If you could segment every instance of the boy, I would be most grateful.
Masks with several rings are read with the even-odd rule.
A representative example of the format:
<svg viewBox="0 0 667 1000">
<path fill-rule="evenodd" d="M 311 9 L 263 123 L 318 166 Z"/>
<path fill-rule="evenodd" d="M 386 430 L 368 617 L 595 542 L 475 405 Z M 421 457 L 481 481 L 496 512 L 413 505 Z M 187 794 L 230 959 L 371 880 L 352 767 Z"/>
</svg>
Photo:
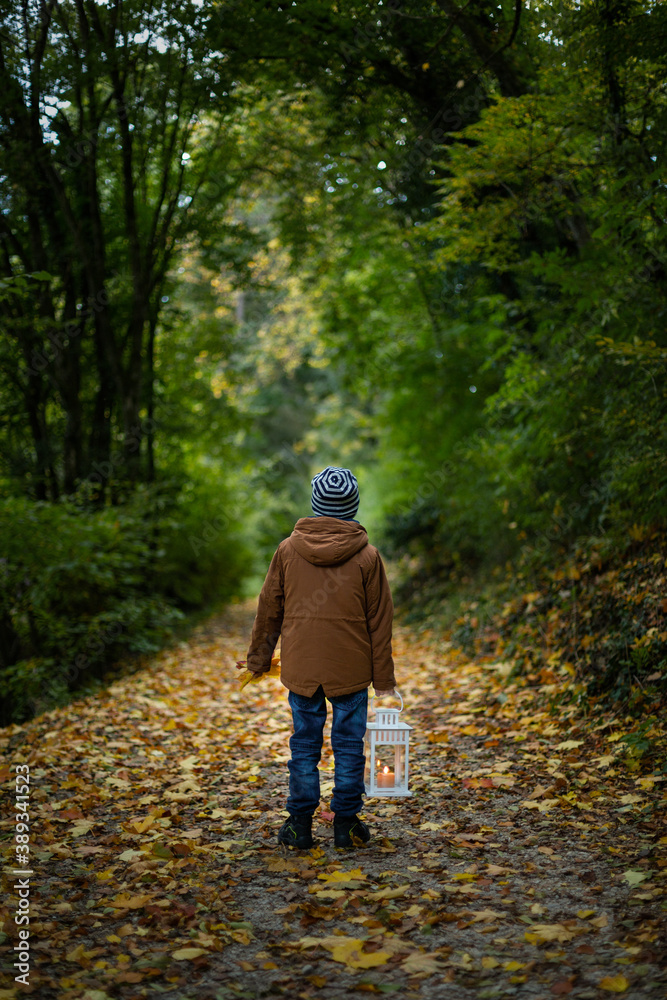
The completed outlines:
<svg viewBox="0 0 667 1000">
<path fill-rule="evenodd" d="M 260 594 L 246 667 L 256 674 L 268 672 L 276 643 L 281 635 L 281 682 L 288 688 L 294 731 L 290 739 L 288 818 L 278 834 L 278 843 L 301 849 L 312 848 L 312 817 L 320 802 L 319 766 L 328 699 L 333 707 L 331 738 L 335 764 L 333 800 L 335 848 L 350 848 L 371 838 L 369 828 L 358 818 L 364 790 L 364 741 L 367 713 L 368 687 L 373 684 L 376 696 L 393 694 L 395 681 L 391 644 L 393 604 L 383 564 L 376 548 L 369 544 L 366 530 L 354 519 L 359 505 L 358 481 L 348 469 L 327 467 L 312 479 L 312 517 L 299 518 L 291 535 L 281 542 L 273 558 Z"/>
</svg>

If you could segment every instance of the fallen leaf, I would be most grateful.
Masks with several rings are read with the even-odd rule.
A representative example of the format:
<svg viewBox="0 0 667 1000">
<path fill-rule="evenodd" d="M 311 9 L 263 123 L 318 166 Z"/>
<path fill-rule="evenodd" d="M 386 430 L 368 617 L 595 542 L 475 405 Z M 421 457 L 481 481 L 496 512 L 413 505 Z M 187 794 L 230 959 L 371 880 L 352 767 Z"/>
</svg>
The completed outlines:
<svg viewBox="0 0 667 1000">
<path fill-rule="evenodd" d="M 106 902 L 106 905 L 117 908 L 138 909 L 147 905 L 150 901 L 152 897 L 149 895 L 129 895 L 125 893 L 121 893 Z"/>
<path fill-rule="evenodd" d="M 623 873 L 622 878 L 626 880 L 630 886 L 635 886 L 650 878 L 652 874 L 652 872 L 633 870 L 629 870 Z"/>
<path fill-rule="evenodd" d="M 85 835 L 97 824 L 93 821 L 82 820 L 78 820 L 71 829 L 71 836 L 77 837 Z"/>
<path fill-rule="evenodd" d="M 409 975 L 420 975 L 426 977 L 436 973 L 442 968 L 441 964 L 438 960 L 437 956 L 416 951 L 406 957 L 401 963 L 401 969 Z"/>
<path fill-rule="evenodd" d="M 313 947 L 323 947 L 331 952 L 333 960 L 346 965 L 351 968 L 369 968 L 385 964 L 392 957 L 388 951 L 364 952 L 363 948 L 365 943 L 363 939 L 334 935 L 325 938 L 307 937 L 298 942 L 301 949 Z"/>
<path fill-rule="evenodd" d="M 348 882 L 351 881 L 364 880 L 368 877 L 358 867 L 348 872 L 337 870 L 331 873 L 322 873 L 317 876 L 320 880 L 332 883 Z"/>
<path fill-rule="evenodd" d="M 472 914 L 472 918 L 471 923 L 482 922 L 495 922 L 496 920 L 505 918 L 508 914 L 504 911 L 498 911 L 491 909 L 486 909 L 479 911 L 465 911 Z"/>
<path fill-rule="evenodd" d="M 551 993 L 555 995 L 566 995 L 570 993 L 574 986 L 574 977 L 557 980 L 550 988 Z"/>
<path fill-rule="evenodd" d="M 186 960 L 191 960 L 203 955 L 210 954 L 206 949 L 194 947 L 185 947 L 172 952 L 172 958 L 173 958 L 179 961 Z"/>
<path fill-rule="evenodd" d="M 524 937 L 529 943 L 538 944 L 551 941 L 566 942 L 570 940 L 575 936 L 575 932 L 567 928 L 562 924 L 559 923 L 555 924 L 532 924 L 530 931 L 525 932 Z"/>
<path fill-rule="evenodd" d="M 119 859 L 123 861 L 133 861 L 138 859 L 144 857 L 143 852 L 135 849 L 130 848 L 119 855 Z"/>
<path fill-rule="evenodd" d="M 598 984 L 599 988 L 610 992 L 621 993 L 627 990 L 630 984 L 627 978 L 621 974 L 604 977 Z"/>
<path fill-rule="evenodd" d="M 387 888 L 374 892 L 366 893 L 364 898 L 373 900 L 392 899 L 399 898 L 405 895 L 410 888 L 410 884 L 405 884 L 396 888 Z"/>
<path fill-rule="evenodd" d="M 528 796 L 526 801 L 534 800 L 543 796 L 547 793 L 548 789 L 544 785 L 538 784 L 530 795 Z"/>
</svg>

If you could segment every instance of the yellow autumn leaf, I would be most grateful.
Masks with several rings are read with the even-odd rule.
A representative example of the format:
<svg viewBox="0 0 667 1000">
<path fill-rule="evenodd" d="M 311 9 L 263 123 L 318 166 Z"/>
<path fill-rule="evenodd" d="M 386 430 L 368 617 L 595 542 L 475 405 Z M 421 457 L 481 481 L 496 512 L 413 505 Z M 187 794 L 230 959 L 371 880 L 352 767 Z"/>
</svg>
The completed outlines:
<svg viewBox="0 0 667 1000">
<path fill-rule="evenodd" d="M 86 954 L 85 949 L 83 944 L 80 944 L 66 954 L 66 960 L 72 962 L 80 961 Z"/>
<path fill-rule="evenodd" d="M 527 963 L 525 963 L 515 960 L 511 960 L 503 964 L 503 968 L 507 971 L 516 971 L 525 967 Z"/>
<path fill-rule="evenodd" d="M 496 920 L 504 918 L 507 914 L 503 911 L 496 911 L 492 909 L 487 909 L 480 911 L 469 911 L 472 915 L 471 923 L 484 922 L 493 922 Z"/>
<path fill-rule="evenodd" d="M 357 868 L 348 872 L 337 870 L 331 873 L 322 873 L 318 875 L 319 879 L 329 883 L 345 882 L 367 878 L 367 875 Z"/>
<path fill-rule="evenodd" d="M 534 801 L 524 800 L 520 803 L 524 808 L 531 809 L 536 809 L 540 812 L 544 812 L 548 811 L 556 805 L 558 804 L 558 799 L 544 799 L 541 801 Z"/>
<path fill-rule="evenodd" d="M 582 745 L 585 742 L 582 740 L 568 740 L 560 743 L 554 748 L 557 750 L 566 750 L 575 749 Z"/>
<path fill-rule="evenodd" d="M 577 917 L 582 920 L 595 915 L 593 914 L 597 911 L 589 909 L 582 909 L 577 911 Z"/>
<path fill-rule="evenodd" d="M 419 952 L 413 952 L 405 958 L 401 964 L 401 969 L 409 975 L 417 975 L 426 976 L 431 975 L 439 971 L 441 967 L 436 956 L 430 954 Z"/>
<path fill-rule="evenodd" d="M 334 935 L 326 937 L 306 937 L 297 942 L 301 949 L 313 947 L 323 947 L 331 952 L 333 960 L 345 964 L 351 968 L 369 968 L 385 964 L 391 956 L 389 952 L 383 951 L 364 953 L 363 948 L 366 942 L 362 939 L 355 938 L 339 935 Z"/>
<path fill-rule="evenodd" d="M 365 898 L 374 900 L 398 898 L 404 896 L 410 887 L 409 883 L 393 889 L 389 888 L 380 890 L 366 894 Z"/>
<path fill-rule="evenodd" d="M 621 974 L 604 977 L 598 984 L 599 988 L 611 992 L 621 993 L 628 989 L 630 984 L 627 978 Z"/>
<path fill-rule="evenodd" d="M 575 936 L 575 932 L 568 930 L 563 924 L 532 924 L 530 931 L 525 932 L 525 938 L 529 943 L 536 944 L 553 941 L 564 942 L 571 940 Z"/>
<path fill-rule="evenodd" d="M 483 956 L 481 960 L 481 964 L 484 969 L 492 969 L 497 967 L 501 964 L 497 959 L 492 956 Z"/>
<path fill-rule="evenodd" d="M 390 953 L 383 951 L 368 953 L 363 952 L 364 941 L 360 939 L 351 939 L 332 949 L 331 954 L 333 960 L 344 964 L 351 968 L 358 969 L 365 969 L 383 965 L 391 958 Z"/>
<path fill-rule="evenodd" d="M 146 905 L 150 900 L 152 896 L 145 894 L 132 896 L 126 893 L 120 893 L 114 897 L 109 901 L 105 901 L 107 905 L 118 908 L 129 909 L 138 909 Z"/>
<path fill-rule="evenodd" d="M 250 683 L 257 683 L 267 676 L 274 677 L 279 677 L 281 672 L 280 667 L 280 656 L 274 656 L 271 661 L 271 667 L 269 671 L 260 674 L 256 674 L 246 668 L 241 674 L 239 680 L 240 689 L 242 690 Z"/>
<path fill-rule="evenodd" d="M 171 957 L 177 960 L 190 960 L 209 953 L 206 949 L 194 947 L 184 947 L 173 952 Z"/>
<path fill-rule="evenodd" d="M 322 946 L 326 947 L 326 942 L 331 941 L 331 938 L 319 938 L 312 936 L 306 936 L 295 943 L 302 949 L 313 947 Z"/>
<path fill-rule="evenodd" d="M 141 833 L 145 832 L 155 823 L 156 817 L 151 815 L 149 815 L 144 819 L 140 821 L 136 821 L 132 823 L 132 825 L 137 833 Z"/>
<path fill-rule="evenodd" d="M 240 928 L 231 931 L 230 935 L 232 939 L 238 943 L 245 945 L 249 945 L 253 939 L 252 933 L 248 929 Z"/>
</svg>

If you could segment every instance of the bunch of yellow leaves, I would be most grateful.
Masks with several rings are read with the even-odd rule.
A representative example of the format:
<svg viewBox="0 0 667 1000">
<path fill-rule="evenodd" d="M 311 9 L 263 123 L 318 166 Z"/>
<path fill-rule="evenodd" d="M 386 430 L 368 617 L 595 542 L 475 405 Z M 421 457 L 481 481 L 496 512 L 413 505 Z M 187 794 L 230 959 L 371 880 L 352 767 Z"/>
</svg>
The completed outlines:
<svg viewBox="0 0 667 1000">
<path fill-rule="evenodd" d="M 246 664 L 246 660 L 237 661 L 236 665 L 238 669 L 243 670 L 239 681 L 240 689 L 243 690 L 248 683 L 256 683 L 266 676 L 280 677 L 280 656 L 276 655 L 272 657 L 270 671 L 257 674 L 249 670 Z"/>
</svg>

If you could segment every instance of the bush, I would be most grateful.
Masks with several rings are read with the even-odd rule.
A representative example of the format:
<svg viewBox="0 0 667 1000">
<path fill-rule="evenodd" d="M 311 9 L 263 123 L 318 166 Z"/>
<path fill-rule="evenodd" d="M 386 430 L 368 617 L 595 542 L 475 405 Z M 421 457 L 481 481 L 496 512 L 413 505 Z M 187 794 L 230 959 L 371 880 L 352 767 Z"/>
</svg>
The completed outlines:
<svg viewBox="0 0 667 1000">
<path fill-rule="evenodd" d="M 17 497 L 0 500 L 0 669 L 0 694 L 3 704 L 1 722 L 20 721 L 55 704 L 63 704 L 77 688 L 102 675 L 111 663 L 128 654 L 152 653 L 161 647 L 189 611 L 210 606 L 233 595 L 239 588 L 246 559 L 241 545 L 231 532 L 232 518 L 217 512 L 210 486 L 167 482 L 154 487 L 139 487 L 123 505 L 95 509 L 84 493 L 53 505 Z"/>
</svg>

